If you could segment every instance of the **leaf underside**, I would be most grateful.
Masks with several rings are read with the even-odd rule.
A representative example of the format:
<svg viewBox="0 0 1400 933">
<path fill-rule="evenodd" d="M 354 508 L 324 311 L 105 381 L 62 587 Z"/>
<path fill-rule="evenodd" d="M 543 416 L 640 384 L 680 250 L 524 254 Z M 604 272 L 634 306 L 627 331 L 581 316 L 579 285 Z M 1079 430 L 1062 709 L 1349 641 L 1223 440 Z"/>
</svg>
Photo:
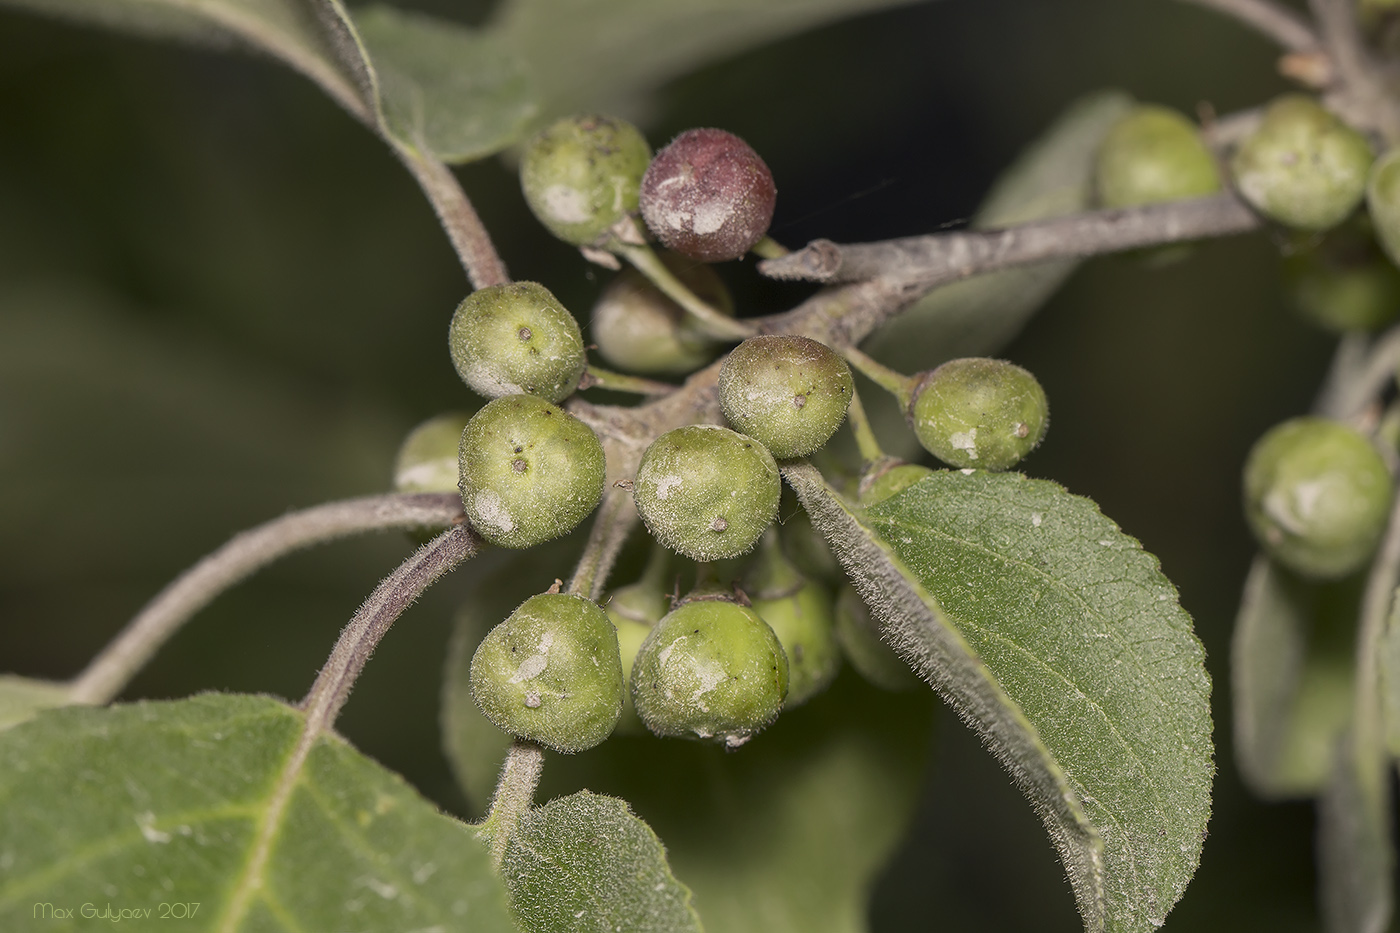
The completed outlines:
<svg viewBox="0 0 1400 933">
<path fill-rule="evenodd" d="M 1208 681 L 1201 646 L 1156 560 L 1100 513 L 1094 504 L 1053 484 L 1013 474 L 940 472 L 863 514 L 842 503 L 810 465 L 785 466 L 784 474 L 835 550 L 897 651 L 979 732 L 1039 813 L 1067 869 L 1087 930 L 1146 931 L 1160 925 L 1196 869 L 1209 810 L 1213 770 Z"/>
<path fill-rule="evenodd" d="M 31 930 L 36 903 L 73 911 L 71 919 L 45 920 L 44 930 L 91 929 L 82 907 L 141 910 L 129 928 L 156 928 L 162 904 L 200 905 L 195 913 L 178 921 L 179 929 L 194 931 L 285 931 L 470 929 L 475 933 L 514 933 L 503 887 L 490 868 L 489 856 L 471 828 L 443 815 L 399 778 L 329 734 L 316 738 L 302 768 L 287 774 L 305 722 L 301 713 L 269 697 L 209 694 L 180 701 L 48 711 L 0 736 L 0 930 Z M 279 790 L 290 791 L 278 819 L 268 819 Z"/>
</svg>

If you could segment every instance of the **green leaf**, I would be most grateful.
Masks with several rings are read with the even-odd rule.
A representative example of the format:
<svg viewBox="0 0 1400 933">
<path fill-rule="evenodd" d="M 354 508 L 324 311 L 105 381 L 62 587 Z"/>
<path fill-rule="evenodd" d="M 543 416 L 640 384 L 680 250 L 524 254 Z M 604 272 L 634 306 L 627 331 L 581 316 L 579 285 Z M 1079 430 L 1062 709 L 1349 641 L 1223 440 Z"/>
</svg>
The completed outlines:
<svg viewBox="0 0 1400 933">
<path fill-rule="evenodd" d="M 504 891 L 474 830 L 438 812 L 395 775 L 361 755 L 336 736 L 321 734 L 302 747 L 305 719 L 300 712 L 266 696 L 204 695 L 187 700 L 50 711 L 0 736 L 0 929 L 31 930 L 36 903 L 74 912 L 72 920 L 45 922 L 44 930 L 90 929 L 82 908 L 149 911 L 153 929 L 164 905 L 182 905 L 181 930 L 259 931 L 472 929 L 473 933 L 513 932 Z"/>
<path fill-rule="evenodd" d="M 869 340 L 867 351 L 899 371 L 927 370 L 951 358 L 992 354 L 1008 343 L 1079 265 L 1075 260 L 1062 260 L 975 277 L 937 289 L 884 326 Z M 1107 91 L 1088 96 L 1075 103 L 1003 173 L 975 216 L 973 226 L 984 228 L 1001 227 L 1076 213 L 1092 207 L 1092 173 L 1098 145 L 1111 126 L 1133 106 L 1133 99 L 1120 92 Z"/>
<path fill-rule="evenodd" d="M 1209 810 L 1213 770 L 1208 680 L 1199 641 L 1155 559 L 1086 501 L 1050 483 L 1012 474 L 939 472 L 863 514 L 842 503 L 810 465 L 785 466 L 784 474 L 837 553 L 893 645 L 982 737 L 1038 811 L 1067 869 L 1087 930 L 1148 931 L 1161 924 L 1196 869 Z"/>
<path fill-rule="evenodd" d="M 66 684 L 23 677 L 4 673 L 0 678 L 0 731 L 8 729 L 31 718 L 40 711 L 68 705 L 68 688 Z"/>
<path fill-rule="evenodd" d="M 448 162 L 465 162 L 497 152 L 519 139 L 539 110 L 525 63 L 495 37 L 426 16 L 402 12 L 388 6 L 376 5 L 355 13 L 355 23 L 377 75 L 385 122 L 391 134 Z"/>
<path fill-rule="evenodd" d="M 1300 579 L 1262 556 L 1255 559 L 1246 584 L 1231 648 L 1236 757 L 1245 780 L 1257 795 L 1274 799 L 1311 796 L 1321 791 L 1332 772 L 1337 743 L 1352 721 L 1354 634 L 1360 595 L 1357 580 L 1321 584 Z"/>
<path fill-rule="evenodd" d="M 573 756 L 546 754 L 540 799 L 585 788 L 625 799 L 664 841 L 675 876 L 694 892 L 693 905 L 708 929 L 730 933 L 863 933 L 871 885 L 905 832 L 918 801 L 932 719 L 932 694 L 891 694 L 877 690 L 847 670 L 826 693 L 787 713 L 737 752 L 706 743 L 617 734 L 596 748 Z M 472 804 L 483 811 L 509 743 L 477 710 L 465 685 L 471 655 L 480 636 L 522 599 L 549 583 L 543 575 L 504 569 L 468 595 L 444 675 L 444 745 Z"/>
<path fill-rule="evenodd" d="M 667 864 L 665 849 L 647 824 L 633 814 L 625 801 L 584 791 L 553 801 L 524 815 L 508 842 L 501 869 L 521 925 L 531 933 L 564 933 L 625 930 L 631 933 L 699 933 L 701 926 L 690 904 L 690 892 L 674 878 Z"/>
<path fill-rule="evenodd" d="M 1380 716 L 1385 746 L 1392 759 L 1400 759 L 1400 593 L 1398 593 L 1377 647 Z"/>
<path fill-rule="evenodd" d="M 1395 859 L 1391 834 L 1391 808 L 1388 769 L 1377 735 L 1368 740 L 1352 735 L 1339 745 L 1333 766 L 1319 801 L 1318 858 L 1321 910 L 1328 933 L 1381 933 L 1388 929 L 1393 907 L 1392 889 Z"/>
</svg>

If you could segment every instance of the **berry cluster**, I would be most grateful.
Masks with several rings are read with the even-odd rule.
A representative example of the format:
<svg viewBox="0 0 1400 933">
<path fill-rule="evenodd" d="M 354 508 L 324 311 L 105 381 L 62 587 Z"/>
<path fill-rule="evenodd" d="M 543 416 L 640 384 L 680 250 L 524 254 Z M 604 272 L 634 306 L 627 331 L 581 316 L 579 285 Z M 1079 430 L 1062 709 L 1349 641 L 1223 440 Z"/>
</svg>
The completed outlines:
<svg viewBox="0 0 1400 933">
<path fill-rule="evenodd" d="M 868 435 L 848 360 L 897 395 L 921 444 L 946 464 L 967 471 L 1008 469 L 1040 442 L 1048 423 L 1044 391 L 1028 372 L 1002 360 L 956 360 L 909 378 L 886 372 L 852 348 L 841 353 L 805 335 L 764 333 L 740 341 L 708 375 L 725 423 L 680 423 L 652 438 L 634 465 L 611 464 L 656 545 L 656 556 L 642 580 L 615 591 L 602 607 L 579 593 L 552 591 L 530 598 L 482 640 L 471 665 L 471 687 L 482 712 L 502 730 L 567 753 L 592 747 L 617 729 L 743 744 L 788 705 L 800 704 L 827 688 L 845 657 L 871 681 L 893 690 L 910 677 L 851 592 L 835 602 L 832 555 L 818 542 L 824 566 L 799 570 L 786 551 L 805 536 L 773 529 L 781 496 L 780 462 L 811 456 L 826 446 L 853 410 Z M 549 230 L 597 262 L 630 263 L 601 291 L 588 326 L 600 356 L 621 374 L 590 367 L 583 329 L 544 285 L 523 282 L 482 287 L 460 303 L 448 328 L 451 359 L 465 385 L 490 400 L 472 416 L 444 415 L 416 428 L 401 450 L 395 485 L 405 491 L 459 491 L 467 519 L 481 537 L 502 548 L 527 548 L 572 531 L 601 501 L 609 465 L 599 436 L 566 409 L 579 388 L 645 376 L 684 376 L 704 367 L 745 329 L 723 282 L 709 264 L 782 249 L 766 237 L 777 197 L 771 173 L 760 157 L 735 135 L 716 129 L 690 130 L 652 156 L 638 130 L 612 117 L 584 116 L 560 120 L 537 135 L 523 152 L 520 183 L 531 210 Z M 897 494 L 932 471 L 866 450 L 866 467 L 851 494 L 867 507 Z M 673 553 L 697 563 L 693 589 L 682 599 L 665 596 Z M 648 237 L 667 247 L 654 253 Z"/>
</svg>

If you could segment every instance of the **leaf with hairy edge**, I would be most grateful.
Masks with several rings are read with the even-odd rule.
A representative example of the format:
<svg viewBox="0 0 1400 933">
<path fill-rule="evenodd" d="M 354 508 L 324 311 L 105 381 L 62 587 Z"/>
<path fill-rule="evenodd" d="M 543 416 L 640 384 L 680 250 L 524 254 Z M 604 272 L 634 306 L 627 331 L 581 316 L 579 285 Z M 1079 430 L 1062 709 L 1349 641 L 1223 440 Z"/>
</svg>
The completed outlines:
<svg viewBox="0 0 1400 933">
<path fill-rule="evenodd" d="M 329 733 L 307 738 L 304 714 L 270 697 L 210 694 L 180 701 L 54 710 L 0 735 L 0 930 L 32 930 L 36 903 L 75 912 L 70 920 L 46 920 L 44 930 L 88 930 L 80 908 L 151 911 L 149 923 L 132 928 L 153 928 L 161 904 L 187 904 L 180 930 L 257 931 L 472 929 L 473 933 L 514 933 L 504 888 L 491 869 L 488 853 L 471 828 L 442 814 L 404 782 Z"/>
<path fill-rule="evenodd" d="M 31 718 L 42 710 L 61 707 L 69 703 L 69 689 L 66 684 L 23 677 L 4 673 L 0 678 L 0 732 Z"/>
<path fill-rule="evenodd" d="M 1087 930 L 1148 931 L 1161 924 L 1196 869 L 1209 810 L 1213 771 L 1208 681 L 1201 646 L 1156 560 L 1100 513 L 1093 503 L 1055 485 L 1014 474 L 940 472 L 864 513 L 845 505 L 809 464 L 785 466 L 784 474 L 881 622 L 884 635 L 986 741 L 1042 817 L 1068 873 Z"/>
<path fill-rule="evenodd" d="M 1274 799 L 1313 796 L 1328 783 L 1338 740 L 1345 734 L 1352 717 L 1354 633 L 1359 607 L 1359 580 L 1324 583 L 1303 580 L 1261 556 L 1255 560 L 1247 580 L 1231 647 L 1236 756 L 1243 777 L 1257 795 Z"/>
<path fill-rule="evenodd" d="M 676 880 L 667 864 L 665 849 L 653 831 L 621 800 L 584 791 L 555 800 L 524 815 L 508 842 L 500 871 L 511 893 L 514 911 L 528 933 L 580 933 L 624 930 L 630 933 L 700 933 L 701 925 L 690 904 L 690 891 Z"/>
<path fill-rule="evenodd" d="M 993 354 L 1011 340 L 1079 265 L 1076 260 L 1060 260 L 979 276 L 936 289 L 901 315 L 885 324 L 869 341 L 867 351 L 889 365 L 905 371 L 924 370 L 952 358 Z M 1002 174 L 974 217 L 974 228 L 995 228 L 1077 213 L 1092 206 L 1092 172 L 1099 144 L 1113 124 L 1134 106 L 1131 96 L 1107 90 L 1084 98 L 1074 104 Z"/>
</svg>

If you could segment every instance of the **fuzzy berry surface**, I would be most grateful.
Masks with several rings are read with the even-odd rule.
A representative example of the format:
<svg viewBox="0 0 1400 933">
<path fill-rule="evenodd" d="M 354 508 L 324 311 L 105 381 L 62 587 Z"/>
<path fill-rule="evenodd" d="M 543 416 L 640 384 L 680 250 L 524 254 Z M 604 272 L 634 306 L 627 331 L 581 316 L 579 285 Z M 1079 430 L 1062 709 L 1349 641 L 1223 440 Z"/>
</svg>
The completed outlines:
<svg viewBox="0 0 1400 933">
<path fill-rule="evenodd" d="M 569 532 L 598 505 L 604 488 L 605 460 L 602 444 L 590 428 L 561 409 L 532 395 L 513 395 L 489 402 L 466 424 L 459 448 L 459 487 L 467 517 L 480 536 L 504 548 L 527 548 Z"/>
<path fill-rule="evenodd" d="M 461 436 L 471 414 L 464 412 L 449 412 L 434 417 L 416 426 L 405 438 L 396 457 L 393 475 L 393 485 L 396 492 L 408 493 L 431 492 L 451 492 L 457 490 L 459 477 L 458 456 Z"/>
<path fill-rule="evenodd" d="M 601 608 L 579 595 L 541 594 L 528 599 L 483 639 L 474 655 L 470 669 L 470 685 L 474 699 L 486 718 L 503 731 L 565 753 L 576 753 L 599 744 L 610 735 L 621 713 L 624 695 L 624 678 L 615 629 Z"/>
<path fill-rule="evenodd" d="M 633 499 L 646 528 L 661 545 L 696 561 L 711 561 L 737 556 L 750 550 L 776 516 L 782 490 L 776 460 L 760 442 L 722 427 L 707 424 L 682 427 L 662 434 L 644 452 L 633 485 Z"/>
<path fill-rule="evenodd" d="M 810 338 L 793 335 L 761 335 L 745 340 L 726 357 L 718 378 L 720 405 L 727 419 L 738 431 L 760 440 L 777 459 L 804 457 L 822 447 L 844 421 L 854 390 L 853 376 L 844 360 L 827 346 Z"/>
<path fill-rule="evenodd" d="M 1097 158 L 1095 180 L 1100 206 L 1112 209 L 1206 196 L 1220 191 L 1221 181 L 1215 159 L 1193 124 L 1177 111 L 1161 106 L 1143 106 L 1116 123 L 1102 142 Z"/>
<path fill-rule="evenodd" d="M 638 653 L 631 676 L 633 700 L 641 720 L 657 735 L 716 740 L 734 748 L 741 745 L 778 716 L 787 693 L 789 676 L 788 661 L 776 635 L 754 610 L 724 600 L 693 600 L 672 611 L 654 627 Z"/>
<path fill-rule="evenodd" d="M 648 229 L 669 248 L 695 260 L 717 262 L 741 258 L 768 232 L 776 202 L 776 188 L 769 167 L 747 143 L 733 134 L 720 129 L 704 128 L 687 130 L 656 154 L 641 181 L 640 207 Z"/>
<path fill-rule="evenodd" d="M 574 392 L 588 366 L 581 331 L 575 319 L 547 288 L 535 282 L 519 282 L 481 288 L 464 299 L 454 313 L 449 330 L 449 348 L 455 369 L 469 388 L 490 399 L 513 394 L 531 394 L 550 402 L 560 402 Z"/>
<path fill-rule="evenodd" d="M 642 134 L 628 122 L 612 117 L 594 114 L 567 117 L 542 130 L 525 145 L 520 166 L 520 181 L 528 205 L 539 221 L 558 238 L 575 246 L 605 247 L 614 238 L 613 226 L 637 212 L 640 184 L 652 152 Z"/>
<path fill-rule="evenodd" d="M 1049 426 L 1048 403 L 1042 387 L 1030 372 L 1007 361 L 982 358 L 966 358 L 949 361 L 921 377 L 906 414 L 922 446 L 945 463 L 960 469 L 1006 470 L 1017 463 L 1040 443 Z"/>
<path fill-rule="evenodd" d="M 630 265 L 609 282 L 593 307 L 590 327 L 600 355 L 610 364 L 624 371 L 646 375 L 680 375 L 694 371 L 710 361 L 719 346 L 697 326 L 693 318 Z M 733 300 L 723 282 L 710 266 L 669 251 L 661 251 L 659 256 L 664 265 L 699 298 L 723 313 L 732 316 L 734 312 Z"/>
</svg>

